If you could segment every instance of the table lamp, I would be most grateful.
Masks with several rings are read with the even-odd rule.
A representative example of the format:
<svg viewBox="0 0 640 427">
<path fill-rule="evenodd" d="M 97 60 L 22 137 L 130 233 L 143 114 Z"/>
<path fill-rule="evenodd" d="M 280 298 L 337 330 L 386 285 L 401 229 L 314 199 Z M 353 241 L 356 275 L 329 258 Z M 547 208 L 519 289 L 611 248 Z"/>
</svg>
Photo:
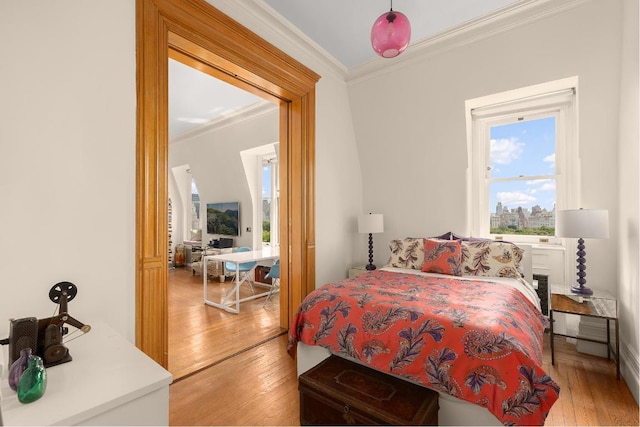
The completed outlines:
<svg viewBox="0 0 640 427">
<path fill-rule="evenodd" d="M 582 295 L 592 295 L 593 291 L 585 286 L 586 282 L 586 253 L 585 249 L 584 238 L 588 238 L 605 239 L 609 237 L 609 230 L 608 211 L 597 209 L 575 209 L 558 211 L 557 217 L 556 232 L 558 237 L 578 238 L 577 254 L 577 284 L 572 286 L 571 292 Z"/>
<path fill-rule="evenodd" d="M 368 213 L 370 214 L 361 215 L 358 219 L 358 233 L 369 233 L 369 263 L 366 267 L 367 270 L 375 270 L 376 267 L 373 263 L 373 242 L 372 233 L 381 233 L 384 231 L 383 220 L 383 214 L 376 214 Z"/>
</svg>

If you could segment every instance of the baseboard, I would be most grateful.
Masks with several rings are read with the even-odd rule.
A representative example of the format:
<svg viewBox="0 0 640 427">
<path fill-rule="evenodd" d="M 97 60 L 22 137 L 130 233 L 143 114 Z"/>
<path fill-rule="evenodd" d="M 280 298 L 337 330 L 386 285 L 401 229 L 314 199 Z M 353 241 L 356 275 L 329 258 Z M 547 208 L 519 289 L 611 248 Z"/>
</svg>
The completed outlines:
<svg viewBox="0 0 640 427">
<path fill-rule="evenodd" d="M 633 348 L 630 345 L 621 343 L 620 350 L 621 375 L 629 388 L 637 403 L 639 402 L 640 386 L 639 380 L 640 376 L 640 363 L 639 356 L 636 351 L 638 350 Z"/>
</svg>

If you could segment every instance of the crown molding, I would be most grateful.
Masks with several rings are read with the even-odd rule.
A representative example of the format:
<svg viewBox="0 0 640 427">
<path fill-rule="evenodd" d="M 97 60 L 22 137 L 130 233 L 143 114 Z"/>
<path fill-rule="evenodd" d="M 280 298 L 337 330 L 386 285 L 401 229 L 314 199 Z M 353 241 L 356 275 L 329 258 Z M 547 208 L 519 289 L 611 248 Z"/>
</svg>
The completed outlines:
<svg viewBox="0 0 640 427">
<path fill-rule="evenodd" d="M 410 65 L 450 50 L 477 42 L 548 17 L 578 6 L 592 0 L 525 0 L 516 4 L 504 8 L 498 11 L 478 18 L 423 40 L 411 46 L 390 64 L 388 59 L 379 58 L 350 70 L 347 77 L 349 83 L 359 82 L 395 71 L 400 68 Z"/>
<path fill-rule="evenodd" d="M 200 126 L 183 132 L 170 139 L 170 144 L 186 142 L 202 135 L 234 125 L 244 121 L 256 118 L 270 113 L 279 109 L 278 105 L 265 100 L 256 103 L 234 112 L 228 115 L 223 116 L 210 121 Z"/>
<path fill-rule="evenodd" d="M 335 58 L 314 41 L 285 19 L 266 3 L 262 0 L 243 1 L 231 0 L 205 0 L 210 4 L 284 52 L 320 74 L 318 68 L 322 68 L 326 72 L 330 72 L 344 80 L 348 73 L 348 68 Z"/>
<path fill-rule="evenodd" d="M 412 45 L 401 56 L 391 59 L 377 58 L 365 64 L 349 69 L 311 39 L 282 17 L 263 0 L 254 0 L 249 2 L 229 0 L 206 0 L 207 2 L 307 66 L 322 74 L 319 67 L 338 76 L 347 82 L 354 83 L 385 74 L 449 50 L 495 36 L 514 28 L 534 22 L 575 7 L 592 0 L 524 0 L 430 37 Z"/>
</svg>

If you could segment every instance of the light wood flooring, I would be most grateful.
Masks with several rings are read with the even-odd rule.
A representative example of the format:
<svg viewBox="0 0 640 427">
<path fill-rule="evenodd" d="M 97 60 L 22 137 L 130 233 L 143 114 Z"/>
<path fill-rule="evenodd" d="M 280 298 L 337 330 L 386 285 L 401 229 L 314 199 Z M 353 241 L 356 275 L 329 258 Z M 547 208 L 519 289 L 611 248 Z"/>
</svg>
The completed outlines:
<svg viewBox="0 0 640 427">
<path fill-rule="evenodd" d="M 170 425 L 299 425 L 299 403 L 295 362 L 286 352 L 286 336 L 266 312 L 261 314 L 263 299 L 244 303 L 240 313 L 250 304 L 256 304 L 256 310 L 246 309 L 245 314 L 266 323 L 272 322 L 270 326 L 250 326 L 247 321 L 244 326 L 234 326 L 236 343 L 224 336 L 225 326 L 212 323 L 238 323 L 240 317 L 208 306 L 204 318 L 212 321 L 211 326 L 203 327 L 205 320 L 193 320 L 200 311 L 196 308 L 191 309 L 190 320 L 170 327 L 170 369 L 172 352 L 189 353 L 186 348 L 179 350 L 178 344 L 188 346 L 190 342 L 201 349 L 200 353 L 210 351 L 216 353 L 216 358 L 200 356 L 193 366 L 196 373 L 179 376 L 170 387 Z M 617 382 L 614 363 L 605 359 L 576 352 L 575 347 L 556 337 L 556 363 L 552 367 L 548 339 L 545 340 L 544 368 L 561 387 L 560 397 L 551 410 L 545 425 L 583 426 L 600 425 L 639 426 L 639 408 L 623 379 Z M 183 340 L 171 337 L 171 333 L 182 334 L 181 329 L 189 329 L 191 322 L 209 331 L 201 337 Z M 198 289 L 198 301 L 202 306 L 202 277 L 197 275 L 194 280 Z M 226 351 L 216 350 L 218 342 L 225 342 Z M 258 337 L 250 341 L 247 336 L 256 333 L 248 330 L 258 331 Z M 174 368 L 186 372 L 190 370 L 174 364 Z M 213 360 L 208 368 L 204 359 Z M 277 316 L 277 305 L 272 314 Z M 247 345 L 241 342 L 255 341 Z M 170 287 L 174 283 L 170 276 Z M 176 286 L 172 291 L 179 292 Z"/>
<path fill-rule="evenodd" d="M 233 356 L 239 352 L 286 332 L 279 325 L 279 293 L 274 294 L 268 304 L 264 306 L 265 297 L 241 303 L 240 314 L 233 314 L 204 304 L 203 279 L 201 275 L 193 275 L 189 267 L 169 269 L 168 292 L 168 369 L 176 380 Z M 209 279 L 207 294 L 209 300 L 218 301 L 234 286 L 232 280 L 228 278 L 223 284 L 216 279 Z M 251 295 L 250 287 L 245 283 L 240 287 L 242 297 Z M 266 289 L 256 286 L 256 292 L 262 292 Z"/>
</svg>

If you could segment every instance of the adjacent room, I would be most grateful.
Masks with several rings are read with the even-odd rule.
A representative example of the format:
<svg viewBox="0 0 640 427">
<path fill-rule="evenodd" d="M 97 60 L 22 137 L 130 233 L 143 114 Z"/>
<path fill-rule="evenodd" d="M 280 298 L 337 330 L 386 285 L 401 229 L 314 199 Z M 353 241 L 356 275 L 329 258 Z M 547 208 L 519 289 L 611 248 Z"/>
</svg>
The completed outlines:
<svg viewBox="0 0 640 427">
<path fill-rule="evenodd" d="M 278 249 L 279 214 L 278 120 L 277 105 L 207 74 L 205 66 L 200 65 L 202 71 L 173 59 L 169 59 L 169 252 L 168 271 L 169 344 L 168 369 L 176 379 L 193 373 L 264 341 L 282 335 L 286 330 L 280 327 L 280 314 L 277 269 L 270 270 L 278 258 L 239 263 L 243 268 L 236 282 L 234 263 L 207 259 L 205 280 L 205 256 L 223 255 L 245 250 Z M 234 291 L 237 286 L 240 303 L 236 304 Z"/>
</svg>

